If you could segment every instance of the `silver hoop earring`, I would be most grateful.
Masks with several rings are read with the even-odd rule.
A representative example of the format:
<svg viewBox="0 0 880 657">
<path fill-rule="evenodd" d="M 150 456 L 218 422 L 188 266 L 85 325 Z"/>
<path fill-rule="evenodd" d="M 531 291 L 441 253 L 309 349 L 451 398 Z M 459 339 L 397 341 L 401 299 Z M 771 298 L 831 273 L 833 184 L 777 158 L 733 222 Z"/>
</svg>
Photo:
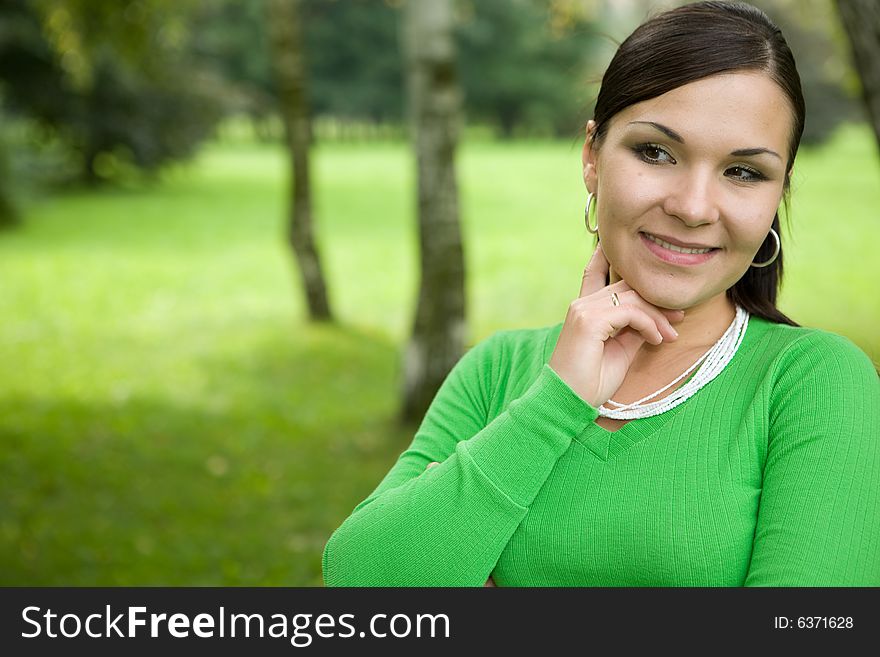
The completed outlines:
<svg viewBox="0 0 880 657">
<path fill-rule="evenodd" d="M 775 251 L 772 257 L 768 260 L 762 263 L 758 263 L 752 262 L 751 265 L 753 267 L 765 267 L 773 263 L 777 258 L 780 252 L 781 248 L 781 244 L 779 236 L 771 226 L 770 232 L 773 236 L 776 242 L 776 246 Z"/>
<path fill-rule="evenodd" d="M 598 216 L 596 222 L 596 228 L 592 229 L 590 226 L 590 214 L 591 208 L 594 203 L 595 196 L 592 192 L 588 192 L 588 196 L 585 211 L 585 224 L 588 231 L 593 234 L 597 234 L 599 226 L 598 225 Z"/>
</svg>

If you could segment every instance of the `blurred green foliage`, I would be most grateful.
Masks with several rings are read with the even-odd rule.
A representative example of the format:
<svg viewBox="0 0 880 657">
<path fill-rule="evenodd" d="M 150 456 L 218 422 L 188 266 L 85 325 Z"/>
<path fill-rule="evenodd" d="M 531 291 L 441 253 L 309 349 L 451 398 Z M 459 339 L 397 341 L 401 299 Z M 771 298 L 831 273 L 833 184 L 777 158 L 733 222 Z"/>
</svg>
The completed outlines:
<svg viewBox="0 0 880 657">
<path fill-rule="evenodd" d="M 818 144 L 828 138 L 841 123 L 861 119 L 862 107 L 857 94 L 857 76 L 850 65 L 849 48 L 831 0 L 752 0 L 752 4 L 758 5 L 781 27 L 795 58 L 802 85 L 807 111 L 802 144 Z"/>
<path fill-rule="evenodd" d="M 14 0 L 0 5 L 0 86 L 7 114 L 32 120 L 47 134 L 31 146 L 38 151 L 51 138 L 68 146 L 70 166 L 80 180 L 91 183 L 111 179 L 132 168 L 152 172 L 164 164 L 190 156 L 201 142 L 212 134 L 215 123 L 224 113 L 215 99 L 223 84 L 209 69 L 196 67 L 187 47 L 187 22 L 192 3 L 161 0 L 128 0 L 112 3 L 51 0 Z"/>
<path fill-rule="evenodd" d="M 592 102 L 589 74 L 598 36 L 596 27 L 584 11 L 560 15 L 561 9 L 545 2 L 539 3 L 526 0 L 481 0 L 465 4 L 458 30 L 459 67 L 468 119 L 497 126 L 501 136 L 508 138 L 516 134 L 568 136 L 577 135 L 587 120 Z"/>
<path fill-rule="evenodd" d="M 458 2 L 457 21 L 458 70 L 468 120 L 493 125 L 504 136 L 511 137 L 516 129 L 545 134 L 573 134 L 589 100 L 585 97 L 585 73 L 596 37 L 585 10 L 564 12 L 555 5 L 538 0 L 483 0 Z M 399 39 L 399 4 L 380 0 L 304 0 L 302 12 L 305 24 L 310 103 L 315 117 L 332 117 L 343 122 L 401 123 L 405 116 L 404 82 Z M 200 56 L 213 63 L 238 90 L 238 106 L 259 121 L 275 110 L 270 58 L 264 32 L 262 2 L 243 3 L 225 0 L 202 4 L 195 18 L 194 47 Z"/>
<path fill-rule="evenodd" d="M 320 552 L 333 529 L 370 493 L 410 441 L 414 430 L 394 428 L 400 357 L 414 304 L 417 268 L 411 157 L 404 143 L 336 143 L 319 145 L 315 153 L 315 191 L 328 276 L 342 324 L 336 327 L 308 326 L 283 238 L 284 156 L 279 146 L 250 143 L 213 144 L 192 165 L 172 167 L 154 187 L 135 183 L 106 190 L 72 190 L 32 205 L 20 230 L 0 235 L 0 442 L 0 585 L 320 585 Z M 577 290 L 592 242 L 584 227 L 579 148 L 563 141 L 470 141 L 463 144 L 459 161 L 468 272 L 469 344 L 501 329 L 560 323 Z M 874 359 L 880 359 L 880 300 L 874 288 L 880 276 L 874 210 L 880 204 L 879 167 L 867 127 L 843 129 L 825 147 L 802 150 L 795 168 L 792 230 L 783 230 L 786 270 L 781 307 L 798 322 L 847 335 Z"/>
</svg>

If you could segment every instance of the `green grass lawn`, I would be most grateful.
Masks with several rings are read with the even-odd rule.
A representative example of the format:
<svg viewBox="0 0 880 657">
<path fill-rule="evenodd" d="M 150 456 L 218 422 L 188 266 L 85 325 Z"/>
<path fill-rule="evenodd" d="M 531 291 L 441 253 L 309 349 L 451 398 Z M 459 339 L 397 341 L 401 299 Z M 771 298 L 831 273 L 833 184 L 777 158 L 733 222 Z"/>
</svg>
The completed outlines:
<svg viewBox="0 0 880 657">
<path fill-rule="evenodd" d="M 209 147 L 195 163 L 172 170 L 156 186 L 70 193 L 31 203 L 23 228 L 0 237 L 0 585 L 320 585 L 320 553 L 329 534 L 375 486 L 410 440 L 412 430 L 395 428 L 401 345 L 409 330 L 417 282 L 413 165 L 403 144 L 331 144 L 316 148 L 314 159 L 319 240 L 338 326 L 306 325 L 296 273 L 284 242 L 285 159 L 276 147 L 234 143 Z M 471 344 L 496 330 L 559 323 L 577 292 L 592 242 L 584 227 L 579 145 L 572 143 L 479 143 L 465 144 L 459 158 L 467 269 Z M 847 335 L 876 361 L 880 360 L 880 259 L 875 256 L 880 167 L 869 130 L 853 126 L 820 149 L 802 151 L 794 180 L 793 232 L 784 232 L 787 272 L 780 307 L 797 321 Z"/>
</svg>

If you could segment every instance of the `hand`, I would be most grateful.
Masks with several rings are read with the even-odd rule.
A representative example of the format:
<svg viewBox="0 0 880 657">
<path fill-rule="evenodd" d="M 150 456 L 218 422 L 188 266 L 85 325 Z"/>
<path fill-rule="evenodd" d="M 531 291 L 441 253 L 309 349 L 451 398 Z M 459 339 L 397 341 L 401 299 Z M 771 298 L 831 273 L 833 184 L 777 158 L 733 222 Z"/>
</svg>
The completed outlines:
<svg viewBox="0 0 880 657">
<path fill-rule="evenodd" d="M 585 270 L 579 297 L 570 304 L 556 347 L 548 363 L 560 378 L 587 403 L 596 408 L 611 398 L 621 385 L 639 349 L 647 342 L 659 346 L 664 340 L 673 341 L 678 337 L 671 323 L 684 319 L 684 311 L 664 309 L 649 303 L 624 281 L 605 286 L 609 264 L 599 244 Z M 611 296 L 612 292 L 617 292 L 620 306 L 613 306 Z"/>
<path fill-rule="evenodd" d="M 485 582 L 484 587 L 496 587 L 496 585 L 490 576 L 486 583 Z M 426 471 L 435 466 L 439 465 L 439 462 L 430 462 L 426 467 Z"/>
</svg>

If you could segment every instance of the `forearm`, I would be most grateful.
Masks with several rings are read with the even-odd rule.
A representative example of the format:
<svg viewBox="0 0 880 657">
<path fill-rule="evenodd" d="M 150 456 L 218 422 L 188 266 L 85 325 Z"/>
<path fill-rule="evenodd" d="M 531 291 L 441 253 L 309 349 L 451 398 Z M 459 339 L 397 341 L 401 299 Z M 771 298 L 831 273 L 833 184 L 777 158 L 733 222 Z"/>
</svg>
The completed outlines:
<svg viewBox="0 0 880 657">
<path fill-rule="evenodd" d="M 394 489 L 386 492 L 347 519 L 330 538 L 324 552 L 324 579 L 327 586 L 480 586 L 485 583 L 505 546 L 529 509 L 515 503 L 486 478 L 460 445 L 452 455 L 440 465 Z"/>
<path fill-rule="evenodd" d="M 323 554 L 324 579 L 327 586 L 482 586 L 555 465 L 572 441 L 595 417 L 596 411 L 579 399 L 549 368 L 545 368 L 525 394 L 472 438 L 458 442 L 453 451 L 441 464 L 365 502 L 332 534 Z"/>
</svg>

